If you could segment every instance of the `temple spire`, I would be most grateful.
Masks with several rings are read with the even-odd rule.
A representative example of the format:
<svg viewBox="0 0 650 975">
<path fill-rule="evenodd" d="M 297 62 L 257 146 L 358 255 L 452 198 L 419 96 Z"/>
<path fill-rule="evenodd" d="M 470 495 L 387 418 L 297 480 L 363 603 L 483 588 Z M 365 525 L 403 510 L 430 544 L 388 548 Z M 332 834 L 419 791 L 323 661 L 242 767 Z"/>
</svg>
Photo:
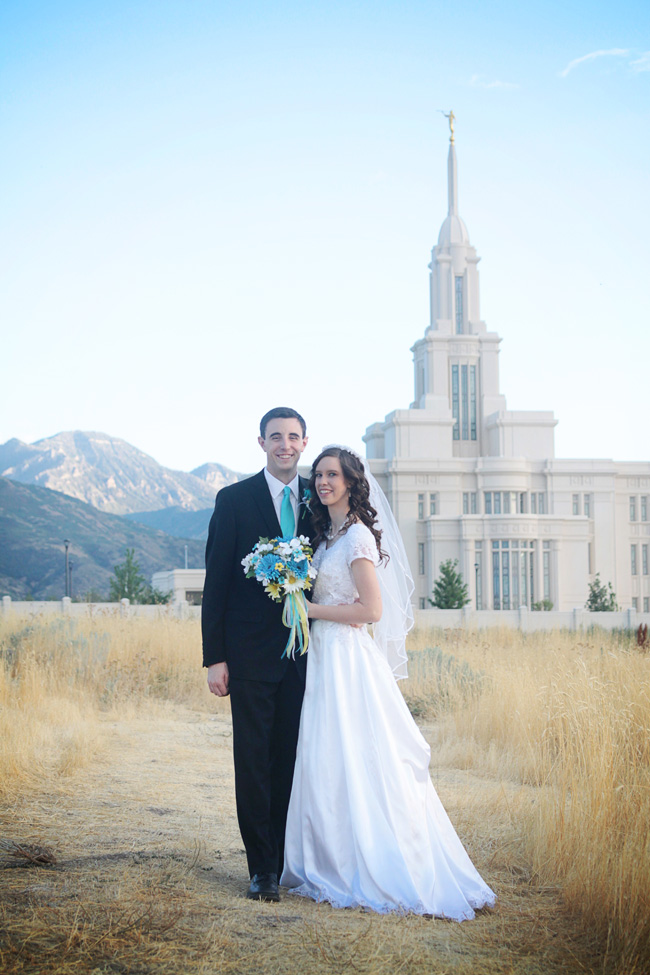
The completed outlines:
<svg viewBox="0 0 650 975">
<path fill-rule="evenodd" d="M 450 216 L 454 216 L 458 215 L 458 192 L 457 163 L 453 138 L 450 142 L 448 158 L 448 212 Z"/>
<path fill-rule="evenodd" d="M 448 248 L 453 245 L 469 246 L 470 242 L 466 227 L 459 215 L 458 204 L 458 178 L 455 145 L 454 127 L 455 117 L 453 111 L 446 112 L 439 110 L 449 120 L 450 133 L 448 159 L 448 213 L 441 227 L 438 239 L 438 247 Z"/>
<path fill-rule="evenodd" d="M 455 117 L 452 109 L 447 113 L 442 112 L 449 122 L 450 130 L 450 142 L 448 158 L 448 215 L 453 216 L 458 214 L 458 193 L 457 164 L 455 150 L 455 144 L 454 125 Z"/>
</svg>

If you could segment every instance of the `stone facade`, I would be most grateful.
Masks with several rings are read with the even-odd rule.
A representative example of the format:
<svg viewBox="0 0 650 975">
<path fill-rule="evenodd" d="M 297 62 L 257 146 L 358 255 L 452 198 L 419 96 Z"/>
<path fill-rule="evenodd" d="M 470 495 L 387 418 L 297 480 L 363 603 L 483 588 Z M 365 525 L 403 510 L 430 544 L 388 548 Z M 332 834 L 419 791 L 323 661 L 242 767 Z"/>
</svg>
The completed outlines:
<svg viewBox="0 0 650 975">
<path fill-rule="evenodd" d="M 554 413 L 509 411 L 499 385 L 498 357 L 500 338 L 480 318 L 478 258 L 458 209 L 457 161 L 452 133 L 448 162 L 448 212 L 432 254 L 430 269 L 430 324 L 412 349 L 414 365 L 414 400 L 409 409 L 396 410 L 368 428 L 364 437 L 370 467 L 387 494 L 403 534 L 416 583 L 416 606 L 425 609 L 442 561 L 455 558 L 470 590 L 472 608 L 509 611 L 548 600 L 558 612 L 583 607 L 596 572 L 605 583 L 611 581 L 621 608 L 648 613 L 650 597 L 650 462 L 615 462 L 611 460 L 567 460 L 554 458 Z"/>
</svg>

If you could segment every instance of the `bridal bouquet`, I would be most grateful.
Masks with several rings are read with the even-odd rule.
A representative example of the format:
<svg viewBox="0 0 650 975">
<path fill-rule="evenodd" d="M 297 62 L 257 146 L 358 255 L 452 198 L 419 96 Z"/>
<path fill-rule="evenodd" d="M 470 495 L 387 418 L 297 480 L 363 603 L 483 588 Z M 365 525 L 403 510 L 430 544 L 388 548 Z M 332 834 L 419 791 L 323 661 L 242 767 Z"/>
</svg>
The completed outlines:
<svg viewBox="0 0 650 975">
<path fill-rule="evenodd" d="M 247 578 L 255 578 L 264 585 L 265 590 L 275 602 L 284 602 L 282 621 L 291 630 L 282 656 L 294 656 L 296 641 L 301 655 L 308 650 L 309 632 L 307 610 L 304 592 L 310 589 L 317 572 L 311 565 L 313 553 L 308 537 L 301 535 L 288 538 L 260 538 L 251 551 L 241 562 Z"/>
</svg>

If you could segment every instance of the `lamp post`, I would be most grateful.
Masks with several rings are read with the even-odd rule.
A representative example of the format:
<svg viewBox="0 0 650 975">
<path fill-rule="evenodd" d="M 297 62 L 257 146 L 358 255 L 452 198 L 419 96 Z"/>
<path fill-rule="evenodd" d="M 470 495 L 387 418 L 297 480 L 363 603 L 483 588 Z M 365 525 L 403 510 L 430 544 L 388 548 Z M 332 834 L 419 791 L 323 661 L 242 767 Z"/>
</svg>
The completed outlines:
<svg viewBox="0 0 650 975">
<path fill-rule="evenodd" d="M 69 595 L 71 599 L 72 597 L 72 575 L 73 563 L 70 559 L 69 564 Z"/>
<path fill-rule="evenodd" d="M 478 584 L 479 578 L 479 563 L 475 561 L 474 565 L 475 573 L 475 593 L 476 609 L 479 610 L 479 588 Z"/>
<path fill-rule="evenodd" d="M 65 553 L 65 596 L 67 597 L 70 595 L 69 590 L 69 551 L 70 539 L 64 539 Z"/>
</svg>

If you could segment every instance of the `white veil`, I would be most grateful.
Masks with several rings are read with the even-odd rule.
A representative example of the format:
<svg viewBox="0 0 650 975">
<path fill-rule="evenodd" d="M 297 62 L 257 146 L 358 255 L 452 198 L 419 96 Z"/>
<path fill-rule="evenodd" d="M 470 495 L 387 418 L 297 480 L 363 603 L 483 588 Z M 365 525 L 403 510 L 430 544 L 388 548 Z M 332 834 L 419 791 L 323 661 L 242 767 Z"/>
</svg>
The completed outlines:
<svg viewBox="0 0 650 975">
<path fill-rule="evenodd" d="M 406 636 L 415 623 L 411 600 L 414 589 L 414 583 L 401 534 L 387 499 L 370 469 L 366 460 L 349 447 L 339 444 L 331 444 L 324 448 L 335 447 L 345 450 L 359 459 L 363 466 L 365 475 L 370 487 L 370 503 L 377 512 L 376 527 L 382 532 L 381 547 L 390 559 L 376 567 L 382 600 L 382 617 L 373 627 L 374 639 L 388 661 L 396 680 L 407 678 Z"/>
</svg>

